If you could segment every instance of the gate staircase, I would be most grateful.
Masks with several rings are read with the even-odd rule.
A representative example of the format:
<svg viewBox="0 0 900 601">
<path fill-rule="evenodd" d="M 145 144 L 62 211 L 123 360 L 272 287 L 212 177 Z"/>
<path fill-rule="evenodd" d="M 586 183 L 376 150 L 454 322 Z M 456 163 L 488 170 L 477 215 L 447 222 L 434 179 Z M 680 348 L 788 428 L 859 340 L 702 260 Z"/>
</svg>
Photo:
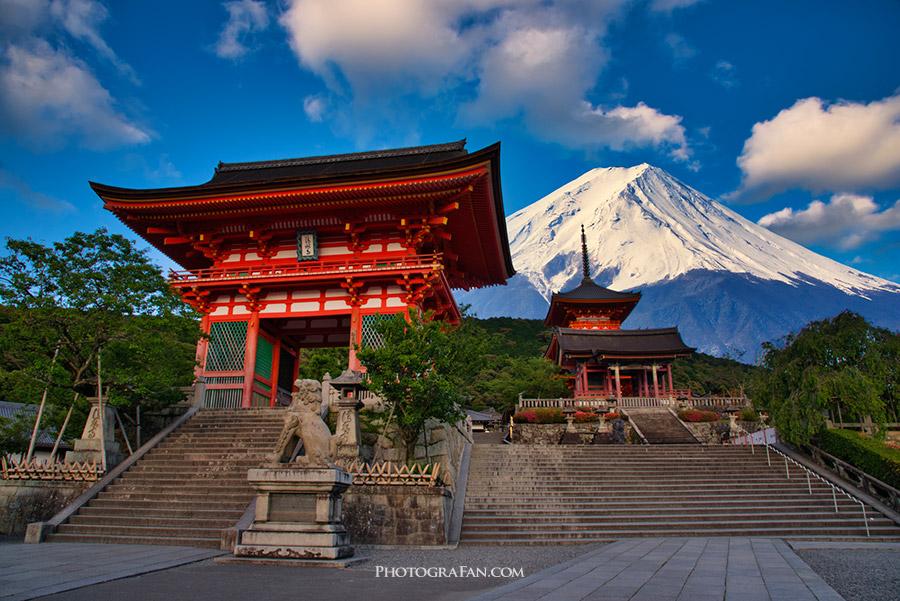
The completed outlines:
<svg viewBox="0 0 900 601">
<path fill-rule="evenodd" d="M 247 470 L 260 465 L 271 450 L 281 431 L 283 423 L 283 409 L 271 408 L 254 409 L 202 409 L 149 452 L 45 539 L 49 542 L 118 543 L 171 545 L 218 548 L 222 530 L 235 525 L 255 495 L 247 480 Z"/>
<path fill-rule="evenodd" d="M 773 460 L 769 467 L 765 453 L 752 454 L 749 446 L 641 445 L 548 446 L 538 445 L 473 445 L 470 463 L 460 544 L 558 544 L 608 541 L 626 537 L 705 536 L 756 536 L 811 540 L 863 540 L 900 542 L 900 526 L 868 506 L 865 522 L 861 506 L 842 494 L 832 495 L 832 489 L 815 478 L 808 484 L 806 474 L 793 467 L 787 478 L 784 463 Z M 867 538 L 866 523 L 871 537 Z"/>
<path fill-rule="evenodd" d="M 699 442 L 681 421 L 666 408 L 633 408 L 627 410 L 629 418 L 636 426 L 649 444 L 699 444 Z"/>
</svg>

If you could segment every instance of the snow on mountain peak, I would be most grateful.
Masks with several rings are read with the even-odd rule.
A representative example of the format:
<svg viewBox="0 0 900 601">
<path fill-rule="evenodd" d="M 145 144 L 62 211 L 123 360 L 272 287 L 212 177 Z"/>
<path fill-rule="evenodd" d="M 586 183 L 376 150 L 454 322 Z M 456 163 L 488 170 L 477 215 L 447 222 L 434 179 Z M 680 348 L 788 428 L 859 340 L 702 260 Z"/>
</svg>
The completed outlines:
<svg viewBox="0 0 900 601">
<path fill-rule="evenodd" d="M 793 285 L 810 280 L 825 282 L 847 293 L 865 296 L 866 292 L 881 290 L 900 291 L 900 286 L 853 269 L 826 258 L 747 220 L 728 208 L 680 182 L 663 170 L 645 163 L 630 168 L 614 167 L 593 169 L 506 219 L 512 256 L 517 272 L 530 281 L 544 297 L 573 285 L 581 274 L 581 246 L 580 229 L 583 224 L 587 235 L 591 271 L 598 283 L 616 290 L 630 290 L 678 276 L 693 270 L 725 271 L 746 274 Z"/>
</svg>

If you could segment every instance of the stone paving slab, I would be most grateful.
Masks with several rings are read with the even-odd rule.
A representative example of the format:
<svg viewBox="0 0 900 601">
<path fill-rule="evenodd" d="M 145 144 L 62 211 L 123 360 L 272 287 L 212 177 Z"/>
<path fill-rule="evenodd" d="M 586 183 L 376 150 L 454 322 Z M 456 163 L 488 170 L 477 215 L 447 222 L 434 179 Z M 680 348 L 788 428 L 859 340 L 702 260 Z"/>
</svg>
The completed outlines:
<svg viewBox="0 0 900 601">
<path fill-rule="evenodd" d="M 218 556 L 224 553 L 218 550 L 171 546 L 71 543 L 45 543 L 37 545 L 14 544 L 0 545 L 0 601 L 22 601 L 145 573 L 161 570 Z"/>
<path fill-rule="evenodd" d="M 728 538 L 708 538 L 624 539 L 598 550 L 476 597 L 470 601 L 752 601 L 842 601 L 841 597 L 817 575 L 780 539 L 732 537 Z"/>
</svg>

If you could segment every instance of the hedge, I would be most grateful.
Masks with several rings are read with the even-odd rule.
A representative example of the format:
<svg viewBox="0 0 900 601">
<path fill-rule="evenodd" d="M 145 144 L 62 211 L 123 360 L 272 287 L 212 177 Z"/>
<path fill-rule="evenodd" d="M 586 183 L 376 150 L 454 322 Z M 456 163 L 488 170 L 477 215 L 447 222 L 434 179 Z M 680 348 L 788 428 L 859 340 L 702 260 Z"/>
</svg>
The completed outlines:
<svg viewBox="0 0 900 601">
<path fill-rule="evenodd" d="M 561 409 L 543 408 L 537 408 L 523 411 L 516 414 L 512 417 L 515 423 L 535 423 L 542 424 L 565 423 L 565 418 Z"/>
<path fill-rule="evenodd" d="M 846 462 L 893 487 L 900 489 L 900 450 L 891 448 L 882 442 L 871 438 L 865 437 L 854 431 L 837 429 L 823 430 L 816 438 L 815 443 L 824 451 Z"/>
<path fill-rule="evenodd" d="M 692 409 L 683 409 L 677 414 L 680 419 L 687 422 L 712 422 L 718 420 L 718 414 L 713 411 L 703 411 Z"/>
</svg>

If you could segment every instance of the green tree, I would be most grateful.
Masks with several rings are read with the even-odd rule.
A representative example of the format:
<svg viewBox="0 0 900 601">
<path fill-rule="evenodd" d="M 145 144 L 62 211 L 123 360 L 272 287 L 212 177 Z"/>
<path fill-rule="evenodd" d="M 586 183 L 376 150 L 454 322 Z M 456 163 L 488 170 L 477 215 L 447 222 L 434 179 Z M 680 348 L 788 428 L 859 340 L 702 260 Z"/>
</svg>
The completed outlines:
<svg viewBox="0 0 900 601">
<path fill-rule="evenodd" d="M 833 318 L 812 322 L 797 333 L 788 335 L 777 342 L 764 344 L 760 368 L 753 382 L 752 397 L 756 408 L 769 412 L 783 439 L 804 445 L 825 426 L 825 410 L 835 411 L 838 402 L 846 414 L 858 417 L 870 415 L 878 426 L 884 425 L 888 411 L 896 412 L 897 392 L 900 387 L 900 334 L 873 326 L 857 313 L 846 311 Z"/>
<path fill-rule="evenodd" d="M 486 338 L 482 334 L 469 328 L 465 322 L 455 327 L 431 319 L 430 315 L 421 316 L 413 310 L 407 314 L 398 314 L 380 319 L 374 327 L 384 343 L 379 346 L 366 346 L 358 350 L 357 357 L 366 368 L 368 376 L 367 387 L 381 397 L 392 411 L 394 421 L 405 448 L 407 460 L 415 459 L 415 447 L 429 419 L 450 423 L 458 421 L 463 415 L 459 408 L 463 400 L 462 384 L 480 370 Z"/>
<path fill-rule="evenodd" d="M 16 400 L 34 403 L 46 385 L 50 402 L 59 405 L 71 405 L 74 391 L 88 397 L 96 394 L 98 356 L 102 354 L 102 384 L 110 387 L 111 402 L 122 405 L 138 402 L 150 407 L 170 403 L 181 398 L 175 387 L 190 384 L 193 376 L 194 350 L 199 331 L 193 312 L 171 291 L 158 268 L 128 239 L 99 228 L 95 233 L 77 232 L 65 240 L 48 246 L 31 240 L 6 239 L 7 254 L 0 259 L 0 301 L 5 309 L 0 317 L 0 363 L 3 389 Z"/>
</svg>

